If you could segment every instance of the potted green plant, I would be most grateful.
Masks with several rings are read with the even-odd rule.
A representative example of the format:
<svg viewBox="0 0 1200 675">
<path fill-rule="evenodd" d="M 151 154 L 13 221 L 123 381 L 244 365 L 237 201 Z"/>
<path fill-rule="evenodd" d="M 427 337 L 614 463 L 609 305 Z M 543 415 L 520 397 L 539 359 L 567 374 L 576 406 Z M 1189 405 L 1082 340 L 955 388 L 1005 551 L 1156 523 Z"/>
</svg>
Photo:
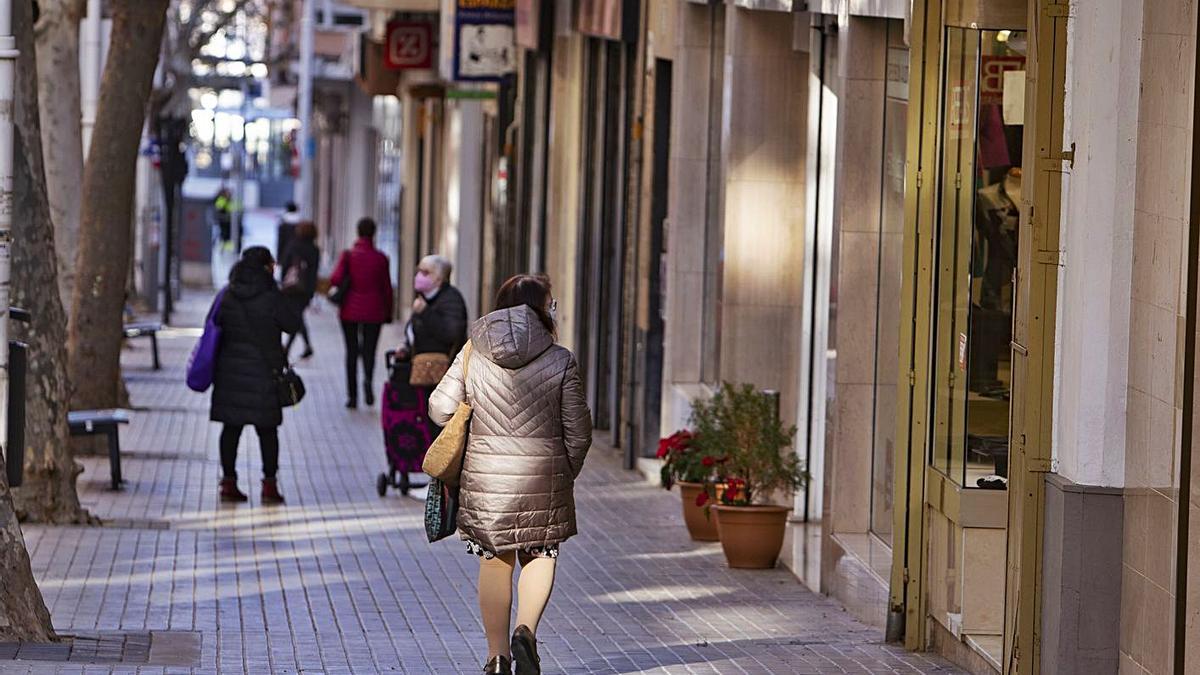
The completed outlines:
<svg viewBox="0 0 1200 675">
<path fill-rule="evenodd" d="M 677 484 L 680 489 L 682 512 L 690 537 L 697 541 L 718 541 L 715 522 L 704 507 L 710 483 L 715 476 L 718 459 L 703 455 L 692 448 L 696 436 L 688 430 L 681 430 L 660 440 L 657 455 L 663 462 L 661 473 L 662 485 L 668 490 Z"/>
<path fill-rule="evenodd" d="M 726 382 L 713 398 L 693 404 L 693 417 L 696 432 L 692 444 L 701 456 L 723 457 L 724 486 L 720 492 L 710 488 L 703 499 L 712 511 L 721 543 L 729 565 L 736 568 L 770 568 L 775 566 L 783 541 L 789 508 L 768 503 L 773 496 L 793 492 L 806 484 L 807 475 L 800 459 L 790 450 L 796 427 L 786 428 L 780 420 L 773 400 L 750 385 L 734 386 Z"/>
</svg>

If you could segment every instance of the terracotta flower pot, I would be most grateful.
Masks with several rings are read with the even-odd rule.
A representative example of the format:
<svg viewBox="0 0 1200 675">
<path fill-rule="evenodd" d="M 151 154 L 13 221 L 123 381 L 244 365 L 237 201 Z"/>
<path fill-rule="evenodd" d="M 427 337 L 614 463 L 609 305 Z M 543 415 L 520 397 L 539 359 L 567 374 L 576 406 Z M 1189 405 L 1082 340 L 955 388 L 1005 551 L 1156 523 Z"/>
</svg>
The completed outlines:
<svg viewBox="0 0 1200 675">
<path fill-rule="evenodd" d="M 709 542 L 718 541 L 715 517 L 704 508 L 696 505 L 697 498 L 704 491 L 705 487 L 703 483 L 678 482 L 681 498 L 683 516 L 690 536 L 693 540 Z"/>
<path fill-rule="evenodd" d="M 761 506 L 737 506 L 713 505 L 710 510 L 714 516 L 723 550 L 730 568 L 769 569 L 775 567 L 783 542 L 789 508 L 771 505 Z"/>
</svg>

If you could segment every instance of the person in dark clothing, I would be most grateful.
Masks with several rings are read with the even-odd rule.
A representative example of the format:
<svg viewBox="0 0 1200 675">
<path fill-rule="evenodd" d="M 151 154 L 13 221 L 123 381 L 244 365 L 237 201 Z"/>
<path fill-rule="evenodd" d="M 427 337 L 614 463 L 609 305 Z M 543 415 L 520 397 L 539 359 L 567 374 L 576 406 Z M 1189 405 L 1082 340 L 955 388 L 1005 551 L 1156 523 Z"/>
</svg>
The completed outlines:
<svg viewBox="0 0 1200 675">
<path fill-rule="evenodd" d="M 300 319 L 293 306 L 286 302 L 273 277 L 275 262 L 268 248 L 257 246 L 246 249 L 231 271 L 229 282 L 214 320 L 221 328 L 221 340 L 215 368 L 210 419 L 224 424 L 220 437 L 220 451 L 223 474 L 220 486 L 220 499 L 227 502 L 244 502 L 248 497 L 238 489 L 236 467 L 237 451 L 241 433 L 245 426 L 253 426 L 258 434 L 262 451 L 263 467 L 262 504 L 281 504 L 284 500 L 277 487 L 279 445 L 277 429 L 283 421 L 274 372 L 287 365 L 281 342 L 282 333 L 293 333 L 300 328 Z"/>
<path fill-rule="evenodd" d="M 293 344 L 298 336 L 303 336 L 305 349 L 300 358 L 306 359 L 312 357 L 313 350 L 304 315 L 316 292 L 319 257 L 319 250 L 315 243 L 317 232 L 315 225 L 310 221 L 303 221 L 295 227 L 295 237 L 282 257 L 281 267 L 284 271 L 282 290 L 287 301 L 300 317 L 300 330 L 289 336 L 285 349 L 285 354 L 289 355 Z"/>
<path fill-rule="evenodd" d="M 298 227 L 303 222 L 297 206 L 294 201 L 288 201 L 285 206 L 285 210 L 277 223 L 276 244 L 276 254 L 282 263 L 288 250 L 297 236 Z M 282 265 L 283 269 L 287 269 L 286 265 Z"/>
<path fill-rule="evenodd" d="M 419 264 L 414 283 L 416 294 L 412 307 L 412 315 L 406 330 L 409 356 L 426 353 L 446 353 L 452 361 L 465 342 L 468 322 L 467 311 L 464 299 L 460 291 L 449 283 L 453 265 L 445 258 L 438 255 L 427 255 Z"/>
<path fill-rule="evenodd" d="M 412 313 L 405 330 L 406 345 L 397 350 L 400 358 L 409 359 L 420 354 L 445 354 L 451 363 L 467 340 L 468 316 L 465 301 L 460 291 L 449 283 L 453 267 L 449 260 L 439 255 L 427 255 L 420 261 L 414 280 L 415 297 L 412 306 Z M 441 431 L 441 427 L 434 423 L 431 416 L 426 416 L 429 438 L 436 438 Z M 436 388 L 436 384 L 421 388 L 427 401 Z"/>
<path fill-rule="evenodd" d="M 362 361 L 365 402 L 369 407 L 375 400 L 373 385 L 376 352 L 382 324 L 391 322 L 393 311 L 393 288 L 390 275 L 390 264 L 387 256 L 375 248 L 376 223 L 370 218 L 361 218 L 357 225 L 358 239 L 352 248 L 342 253 L 331 277 L 331 285 L 337 287 L 348 275 L 349 289 L 339 311 L 346 348 L 347 408 L 357 408 L 357 380 L 358 362 Z"/>
</svg>

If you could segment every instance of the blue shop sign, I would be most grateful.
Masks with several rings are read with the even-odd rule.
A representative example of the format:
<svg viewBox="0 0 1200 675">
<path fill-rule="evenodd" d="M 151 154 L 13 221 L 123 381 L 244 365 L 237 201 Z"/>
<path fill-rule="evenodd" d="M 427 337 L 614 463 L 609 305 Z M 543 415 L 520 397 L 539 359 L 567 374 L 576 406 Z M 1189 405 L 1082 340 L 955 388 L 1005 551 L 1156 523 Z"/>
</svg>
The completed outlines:
<svg viewBox="0 0 1200 675">
<path fill-rule="evenodd" d="M 461 81 L 497 81 L 514 72 L 517 66 L 514 26 L 515 0 L 457 0 L 455 10 L 453 55 L 454 79 Z"/>
</svg>

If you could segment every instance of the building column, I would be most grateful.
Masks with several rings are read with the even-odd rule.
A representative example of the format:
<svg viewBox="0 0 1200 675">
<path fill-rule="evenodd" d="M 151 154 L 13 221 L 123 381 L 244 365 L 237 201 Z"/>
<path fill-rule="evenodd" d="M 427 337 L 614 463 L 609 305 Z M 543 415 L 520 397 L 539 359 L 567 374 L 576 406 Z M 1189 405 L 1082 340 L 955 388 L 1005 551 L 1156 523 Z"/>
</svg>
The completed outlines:
<svg viewBox="0 0 1200 675">
<path fill-rule="evenodd" d="M 718 282 L 716 261 L 721 239 L 721 215 L 719 211 L 723 190 L 720 175 L 721 111 L 724 41 L 723 6 L 678 2 L 675 29 L 677 44 L 674 54 L 668 180 L 668 212 L 665 235 L 667 255 L 664 345 L 663 402 L 661 425 L 663 436 L 686 426 L 692 400 L 703 394 L 702 382 L 711 381 L 718 358 L 715 338 L 720 334 L 716 315 Z"/>
<path fill-rule="evenodd" d="M 462 293 L 467 306 L 468 316 L 476 316 L 480 310 L 479 293 L 479 265 L 483 224 L 482 219 L 484 192 L 483 156 L 484 148 L 483 126 L 484 120 L 482 101 L 467 99 L 458 101 L 447 101 L 445 105 L 445 140 L 442 150 L 445 189 L 440 197 L 444 202 L 438 235 L 433 244 L 437 252 L 451 260 L 454 266 L 453 283 Z"/>
<path fill-rule="evenodd" d="M 551 279 L 558 302 L 558 332 L 563 345 L 575 351 L 576 317 L 586 309 L 576 306 L 577 247 L 580 224 L 582 130 L 583 126 L 582 106 L 584 38 L 566 26 L 557 26 L 552 50 L 551 87 L 551 105 L 549 131 L 545 256 L 546 262 L 545 272 Z M 556 23 L 569 21 L 559 16 L 570 12 L 555 12 Z"/>
<path fill-rule="evenodd" d="M 1191 56 L 1184 56 L 1171 25 L 1195 24 L 1194 18 L 1164 22 L 1154 8 L 1183 12 L 1186 2 L 1147 0 L 1116 6 L 1097 5 L 1073 15 L 1067 66 L 1067 100 L 1063 147 L 1076 146 L 1075 160 L 1064 180 L 1057 317 L 1054 470 L 1045 480 L 1045 519 L 1042 577 L 1042 672 L 1071 673 L 1114 672 L 1140 666 L 1153 673 L 1170 672 L 1174 583 L 1176 463 L 1178 459 L 1176 368 L 1177 314 L 1181 314 L 1182 251 L 1186 248 L 1186 206 L 1175 194 L 1186 191 L 1186 177 L 1165 169 L 1187 163 L 1189 90 L 1179 73 L 1187 71 Z"/>
<path fill-rule="evenodd" d="M 723 260 L 720 323 L 720 380 L 781 391 L 781 410 L 786 424 L 796 420 L 803 298 L 803 244 L 805 228 L 805 198 L 808 55 L 793 50 L 793 24 L 789 15 L 731 7 L 726 9 L 721 172 L 724 190 Z"/>
</svg>

